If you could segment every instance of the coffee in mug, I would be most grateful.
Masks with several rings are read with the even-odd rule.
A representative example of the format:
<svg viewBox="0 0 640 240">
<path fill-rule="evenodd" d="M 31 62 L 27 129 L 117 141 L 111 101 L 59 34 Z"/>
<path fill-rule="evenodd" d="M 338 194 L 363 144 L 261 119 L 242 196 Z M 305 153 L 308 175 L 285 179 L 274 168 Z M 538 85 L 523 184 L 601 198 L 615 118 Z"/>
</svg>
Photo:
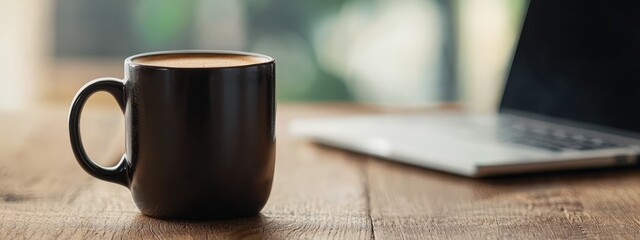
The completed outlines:
<svg viewBox="0 0 640 240">
<path fill-rule="evenodd" d="M 200 54 L 175 54 L 171 55 L 157 55 L 145 56 L 132 59 L 133 64 L 145 65 L 161 67 L 188 68 L 229 67 L 242 66 L 263 63 L 269 60 L 261 57 L 245 55 L 223 54 L 206 55 Z"/>
<path fill-rule="evenodd" d="M 269 197 L 273 177 L 275 157 L 275 63 L 273 58 L 259 54 L 229 51 L 169 51 L 140 54 L 125 59 L 125 75 L 124 79 L 102 78 L 91 81 L 79 90 L 72 103 L 69 118 L 69 129 L 72 148 L 78 162 L 85 171 L 96 178 L 122 185 L 130 189 L 135 203 L 142 213 L 151 217 L 175 219 L 214 219 L 240 217 L 256 215 L 263 207 Z M 79 120 L 84 104 L 91 95 L 99 91 L 108 92 L 114 97 L 124 113 L 125 125 L 125 151 L 119 163 L 112 167 L 103 167 L 93 162 L 86 153 L 82 143 L 79 128 Z"/>
</svg>

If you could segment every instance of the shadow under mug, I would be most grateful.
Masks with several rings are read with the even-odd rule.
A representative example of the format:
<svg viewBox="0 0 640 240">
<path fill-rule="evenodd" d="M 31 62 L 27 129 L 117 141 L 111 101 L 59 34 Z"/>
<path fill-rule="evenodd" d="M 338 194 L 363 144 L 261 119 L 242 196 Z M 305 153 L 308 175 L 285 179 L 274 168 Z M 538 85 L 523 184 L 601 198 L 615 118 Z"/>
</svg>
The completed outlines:
<svg viewBox="0 0 640 240">
<path fill-rule="evenodd" d="M 258 54 L 232 51 L 168 51 L 140 54 L 125 59 L 125 79 L 102 78 L 91 81 L 79 90 L 72 103 L 69 116 L 69 129 L 72 149 L 78 162 L 86 172 L 97 178 L 122 185 L 130 189 L 135 203 L 142 213 L 150 217 L 176 219 L 218 219 L 258 215 L 269 197 L 273 178 L 275 154 L 275 61 L 270 57 Z M 110 93 L 115 99 L 124 113 L 125 125 L 125 152 L 119 163 L 112 167 L 103 167 L 93 162 L 87 155 L 82 143 L 79 127 L 80 116 L 85 103 L 90 96 L 99 91 Z M 265 59 L 255 64 L 226 67 L 200 67 L 196 68 L 164 67 L 138 64 L 131 60 L 140 57 L 163 55 L 179 57 L 186 54 L 223 55 L 246 55 Z"/>
</svg>

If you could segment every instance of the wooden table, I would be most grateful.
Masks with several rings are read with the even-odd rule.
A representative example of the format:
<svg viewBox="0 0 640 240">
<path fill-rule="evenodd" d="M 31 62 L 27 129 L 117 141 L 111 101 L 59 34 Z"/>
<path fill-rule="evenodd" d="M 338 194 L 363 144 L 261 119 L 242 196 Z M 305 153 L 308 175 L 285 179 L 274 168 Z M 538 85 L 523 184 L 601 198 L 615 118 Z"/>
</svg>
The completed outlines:
<svg viewBox="0 0 640 240">
<path fill-rule="evenodd" d="M 69 146 L 67 131 L 66 107 L 49 107 L 25 112 L 0 112 L 0 238 L 62 239 L 111 238 L 292 238 L 396 239 L 485 238 L 511 239 L 534 238 L 548 239 L 567 238 L 640 238 L 640 175 L 636 169 L 599 170 L 517 176 L 477 180 L 410 166 L 320 146 L 287 135 L 286 126 L 290 119 L 300 117 L 374 113 L 382 110 L 360 106 L 340 104 L 318 105 L 280 105 L 278 111 L 278 144 L 276 172 L 271 198 L 260 216 L 245 219 L 199 222 L 158 220 L 143 216 L 138 212 L 126 188 L 94 179 L 82 171 L 75 161 Z M 117 111 L 87 109 L 83 118 L 83 136 L 90 154 L 105 164 L 116 162 L 123 149 L 122 118 Z"/>
</svg>

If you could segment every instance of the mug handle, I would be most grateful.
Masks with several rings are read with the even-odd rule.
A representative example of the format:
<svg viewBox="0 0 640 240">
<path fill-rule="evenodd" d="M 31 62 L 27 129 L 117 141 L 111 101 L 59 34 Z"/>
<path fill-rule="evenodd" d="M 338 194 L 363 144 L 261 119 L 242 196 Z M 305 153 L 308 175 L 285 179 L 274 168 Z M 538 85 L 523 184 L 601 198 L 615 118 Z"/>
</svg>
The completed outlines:
<svg viewBox="0 0 640 240">
<path fill-rule="evenodd" d="M 104 167 L 97 164 L 89 158 L 82 143 L 79 124 L 80 117 L 84 106 L 90 96 L 99 91 L 105 91 L 113 96 L 124 114 L 126 104 L 125 89 L 124 81 L 116 78 L 99 78 L 89 82 L 81 88 L 75 96 L 70 109 L 69 118 L 69 131 L 72 149 L 76 159 L 82 168 L 91 175 L 99 179 L 129 187 L 129 176 L 128 172 L 129 168 L 125 153 L 122 157 L 118 164 L 112 167 Z"/>
</svg>

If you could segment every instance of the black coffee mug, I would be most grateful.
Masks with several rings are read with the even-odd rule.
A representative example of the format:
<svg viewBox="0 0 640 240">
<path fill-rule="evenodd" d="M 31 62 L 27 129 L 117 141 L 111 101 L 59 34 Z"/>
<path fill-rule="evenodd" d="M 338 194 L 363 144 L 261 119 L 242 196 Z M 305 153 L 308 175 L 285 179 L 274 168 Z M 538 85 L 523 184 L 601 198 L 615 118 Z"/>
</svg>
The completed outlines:
<svg viewBox="0 0 640 240">
<path fill-rule="evenodd" d="M 78 162 L 87 173 L 99 179 L 119 184 L 129 188 L 137 206 L 144 215 L 158 218 L 181 219 L 214 219 L 240 217 L 256 215 L 264 206 L 269 196 L 273 177 L 275 157 L 275 63 L 273 58 L 259 54 L 229 51 L 169 51 L 142 54 L 129 57 L 125 61 L 125 79 L 102 78 L 91 81 L 79 90 L 72 103 L 69 118 L 69 129 L 72 149 Z M 89 97 L 97 91 L 105 91 L 113 96 L 124 113 L 126 137 L 125 141 L 126 151 L 119 163 L 112 167 L 104 167 L 96 164 L 88 157 L 82 144 L 79 127 L 79 120 L 83 106 Z M 159 56 L 168 58 L 194 55 L 247 56 L 261 58 L 260 62 L 236 66 L 180 67 L 141 65 L 132 60 L 143 57 Z"/>
</svg>

